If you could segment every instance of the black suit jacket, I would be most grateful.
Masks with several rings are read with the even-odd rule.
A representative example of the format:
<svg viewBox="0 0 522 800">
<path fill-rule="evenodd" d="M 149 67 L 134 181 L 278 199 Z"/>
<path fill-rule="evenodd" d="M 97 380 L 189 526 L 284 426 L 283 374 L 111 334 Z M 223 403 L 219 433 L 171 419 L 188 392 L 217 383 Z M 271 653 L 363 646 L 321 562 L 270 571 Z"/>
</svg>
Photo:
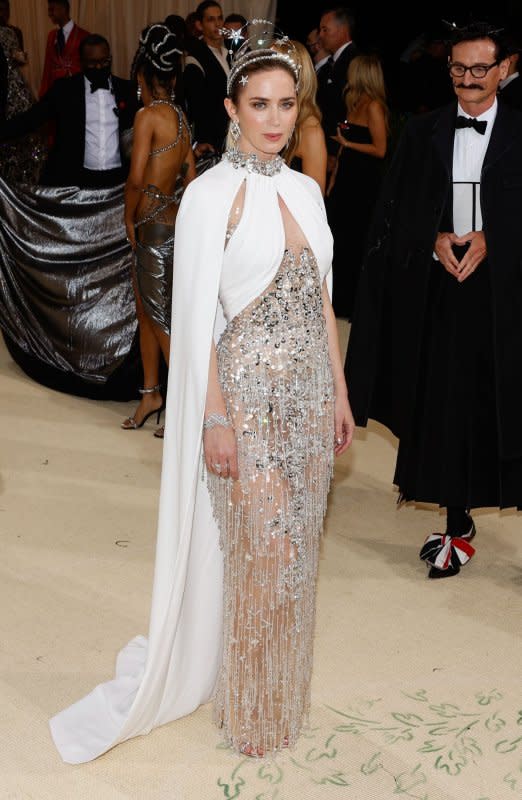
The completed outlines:
<svg viewBox="0 0 522 800">
<path fill-rule="evenodd" d="M 219 153 L 223 150 L 229 118 L 224 106 L 224 100 L 226 96 L 227 75 L 209 47 L 203 42 L 197 40 L 190 43 L 190 53 L 201 65 L 202 69 L 189 61 L 183 72 L 183 81 L 189 122 L 193 125 L 194 141 L 212 144 Z"/>
<path fill-rule="evenodd" d="M 317 74 L 318 84 L 317 101 L 322 113 L 322 123 L 326 138 L 328 152 L 336 155 L 339 145 L 329 137 L 336 134 L 338 123 L 346 118 L 346 107 L 344 97 L 344 90 L 347 80 L 347 74 L 349 63 L 358 53 L 356 46 L 352 41 L 342 52 L 333 65 L 327 62 L 320 69 Z"/>
<path fill-rule="evenodd" d="M 346 368 L 351 405 L 357 424 L 365 425 L 369 417 L 376 419 L 391 429 L 398 438 L 407 437 L 414 417 L 416 391 L 420 365 L 422 335 L 430 309 L 429 279 L 433 263 L 432 255 L 437 234 L 443 230 L 451 230 L 453 144 L 457 104 L 453 103 L 438 110 L 412 117 L 406 125 L 384 184 L 371 227 L 349 341 Z M 519 232 L 522 215 L 522 113 L 500 102 L 482 168 L 480 198 L 490 271 L 497 407 L 501 458 L 508 459 L 522 457 L 522 384 L 520 380 L 520 354 L 522 350 L 522 239 Z"/>
<path fill-rule="evenodd" d="M 516 109 L 522 111 L 522 76 L 520 74 L 499 91 L 499 98 L 504 102 Z"/>
<path fill-rule="evenodd" d="M 72 77 L 58 79 L 41 99 L 25 112 L 0 125 L 0 140 L 19 137 L 36 129 L 49 120 L 54 123 L 54 141 L 41 177 L 41 184 L 53 186 L 82 186 L 82 179 L 85 145 L 86 110 L 84 74 L 80 73 Z M 120 136 L 126 130 L 132 127 L 138 104 L 134 82 L 111 76 L 114 95 L 114 112 L 118 117 Z M 128 171 L 129 158 L 122 148 L 121 155 L 124 172 Z"/>
</svg>

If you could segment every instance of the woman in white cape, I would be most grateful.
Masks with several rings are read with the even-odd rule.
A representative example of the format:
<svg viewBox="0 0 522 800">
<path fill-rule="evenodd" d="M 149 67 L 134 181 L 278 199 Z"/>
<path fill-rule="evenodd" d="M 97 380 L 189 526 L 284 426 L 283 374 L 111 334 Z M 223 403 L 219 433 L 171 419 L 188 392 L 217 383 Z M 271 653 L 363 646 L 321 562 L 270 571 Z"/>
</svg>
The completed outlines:
<svg viewBox="0 0 522 800">
<path fill-rule="evenodd" d="M 298 68 L 291 55 L 264 48 L 241 55 L 229 74 L 227 107 L 233 144 L 220 163 L 189 184 L 177 216 L 174 261 L 172 338 L 154 587 L 148 639 L 138 635 L 118 655 L 115 677 L 51 719 L 52 737 L 64 761 L 78 764 L 95 758 L 117 744 L 187 714 L 214 697 L 214 717 L 226 741 L 238 752 L 259 758 L 294 744 L 308 715 L 318 549 L 334 455 L 345 452 L 354 430 L 329 295 L 332 242 L 320 189 L 314 180 L 289 169 L 278 155 L 290 137 L 297 114 Z"/>
</svg>

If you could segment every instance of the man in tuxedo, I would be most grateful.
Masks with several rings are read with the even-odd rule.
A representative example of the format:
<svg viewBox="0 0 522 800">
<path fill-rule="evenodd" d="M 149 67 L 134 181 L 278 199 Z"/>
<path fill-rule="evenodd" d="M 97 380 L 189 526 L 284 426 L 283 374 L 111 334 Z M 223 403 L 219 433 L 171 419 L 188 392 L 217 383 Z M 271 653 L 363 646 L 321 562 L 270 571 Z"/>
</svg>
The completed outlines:
<svg viewBox="0 0 522 800">
<path fill-rule="evenodd" d="M 348 8 L 338 7 L 325 11 L 320 18 L 319 37 L 321 45 L 330 55 L 326 62 L 317 72 L 318 84 L 317 101 L 322 113 L 322 123 L 325 134 L 329 157 L 328 172 L 332 172 L 339 145 L 330 138 L 337 134 L 337 125 L 346 118 L 346 108 L 344 100 L 344 90 L 347 80 L 347 72 L 350 61 L 357 53 L 357 49 L 352 39 L 352 35 L 355 23 L 353 14 Z"/>
<path fill-rule="evenodd" d="M 70 18 L 70 6 L 68 0 L 52 0 L 48 5 L 48 16 L 57 27 L 49 32 L 47 41 L 43 73 L 39 93 L 39 97 L 43 96 L 57 79 L 64 77 L 69 77 L 81 71 L 80 46 L 83 39 L 88 35 L 88 31 L 81 28 Z"/>
<path fill-rule="evenodd" d="M 412 118 L 406 124 L 383 187 L 370 232 L 348 348 L 346 367 L 351 404 L 357 424 L 365 426 L 370 416 L 387 426 L 399 439 L 395 478 L 400 501 L 431 503 L 446 509 L 446 527 L 428 536 L 419 555 L 429 565 L 429 578 L 454 577 L 473 554 L 475 526 L 469 512 L 475 507 L 522 508 L 522 385 L 520 378 L 522 338 L 522 114 L 497 100 L 498 85 L 507 76 L 509 61 L 502 33 L 481 22 L 453 29 L 448 66 L 456 98 L 451 104 Z"/>
<path fill-rule="evenodd" d="M 55 136 L 40 182 L 49 186 L 77 186 L 81 188 L 101 188 L 118 185 L 126 180 L 130 155 L 122 145 L 125 133 L 131 129 L 138 104 L 134 82 L 116 77 L 111 72 L 111 54 L 109 44 L 105 38 L 96 34 L 91 34 L 81 42 L 80 53 L 82 72 L 72 77 L 58 79 L 41 99 L 27 111 L 0 125 L 0 140 L 18 137 L 34 130 L 47 121 L 54 121 Z"/>
<path fill-rule="evenodd" d="M 196 9 L 196 25 L 202 39 L 190 40 L 187 44 L 188 55 L 186 58 L 183 79 L 189 121 L 193 126 L 195 145 L 193 149 L 197 158 L 207 152 L 222 153 L 228 124 L 228 117 L 223 103 L 227 93 L 227 77 L 230 69 L 227 59 L 227 50 L 224 46 L 222 32 L 224 21 L 221 6 L 213 0 L 203 0 Z"/>
</svg>

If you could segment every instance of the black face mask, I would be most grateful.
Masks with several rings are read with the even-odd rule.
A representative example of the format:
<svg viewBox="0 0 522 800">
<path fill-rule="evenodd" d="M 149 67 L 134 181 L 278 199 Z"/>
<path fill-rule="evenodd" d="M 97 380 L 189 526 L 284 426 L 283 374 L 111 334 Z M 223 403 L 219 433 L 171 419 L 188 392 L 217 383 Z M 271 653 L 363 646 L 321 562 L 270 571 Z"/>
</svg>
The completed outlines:
<svg viewBox="0 0 522 800">
<path fill-rule="evenodd" d="M 109 80 L 111 73 L 110 65 L 105 67 L 97 68 L 88 67 L 84 69 L 84 74 L 91 84 L 91 91 L 93 92 L 99 89 L 109 89 Z"/>
</svg>

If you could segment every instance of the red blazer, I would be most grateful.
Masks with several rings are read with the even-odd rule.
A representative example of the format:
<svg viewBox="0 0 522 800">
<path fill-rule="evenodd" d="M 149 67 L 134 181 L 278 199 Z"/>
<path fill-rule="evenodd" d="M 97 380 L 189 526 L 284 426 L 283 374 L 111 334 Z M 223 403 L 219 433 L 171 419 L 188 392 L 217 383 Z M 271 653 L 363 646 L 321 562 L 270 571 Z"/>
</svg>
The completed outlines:
<svg viewBox="0 0 522 800">
<path fill-rule="evenodd" d="M 41 98 L 49 89 L 56 79 L 64 77 L 69 77 L 80 72 L 81 68 L 79 53 L 80 42 L 90 33 L 75 24 L 74 25 L 66 42 L 64 50 L 61 56 L 58 52 L 57 43 L 57 35 L 58 29 L 54 29 L 49 32 L 47 42 L 43 74 L 39 93 Z"/>
</svg>

